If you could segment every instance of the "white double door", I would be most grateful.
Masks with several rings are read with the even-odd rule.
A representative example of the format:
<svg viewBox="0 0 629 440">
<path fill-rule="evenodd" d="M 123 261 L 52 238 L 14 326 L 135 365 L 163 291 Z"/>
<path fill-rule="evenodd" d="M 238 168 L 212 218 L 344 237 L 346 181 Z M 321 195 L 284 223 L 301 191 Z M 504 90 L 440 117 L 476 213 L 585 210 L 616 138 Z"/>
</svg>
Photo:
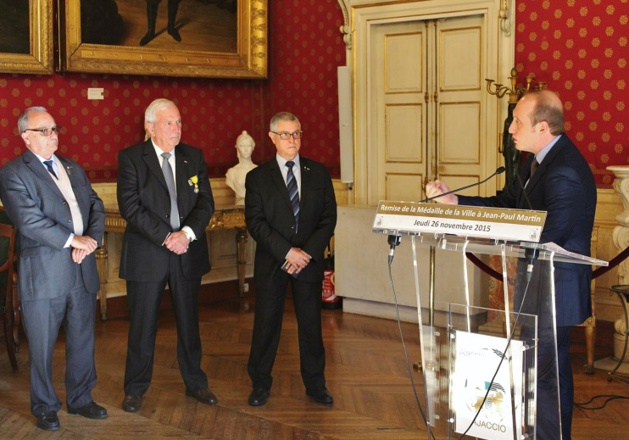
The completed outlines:
<svg viewBox="0 0 629 440">
<path fill-rule="evenodd" d="M 423 185 L 427 179 L 438 177 L 446 181 L 452 189 L 480 181 L 495 170 L 490 164 L 497 164 L 496 133 L 487 128 L 486 102 L 489 96 L 485 90 L 487 47 L 486 16 L 478 15 L 441 19 L 386 23 L 375 26 L 368 64 L 368 105 L 367 152 L 371 178 L 378 178 L 370 183 L 369 202 L 374 203 L 381 199 L 392 200 L 416 201 L 424 198 Z M 482 189 L 488 193 L 496 192 L 497 182 L 491 182 Z M 478 187 L 463 193 L 479 194 Z"/>
</svg>

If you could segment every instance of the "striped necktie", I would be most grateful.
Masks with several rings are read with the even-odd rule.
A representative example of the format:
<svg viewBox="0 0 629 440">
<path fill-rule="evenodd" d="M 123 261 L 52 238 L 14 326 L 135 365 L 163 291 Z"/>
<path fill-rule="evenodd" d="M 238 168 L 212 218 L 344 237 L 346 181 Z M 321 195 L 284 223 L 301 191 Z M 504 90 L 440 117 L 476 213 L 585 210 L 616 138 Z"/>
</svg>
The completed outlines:
<svg viewBox="0 0 629 440">
<path fill-rule="evenodd" d="M 52 174 L 58 181 L 58 177 L 54 170 L 53 165 L 53 160 L 45 160 L 43 162 L 48 170 L 50 174 Z"/>
<path fill-rule="evenodd" d="M 287 176 L 287 188 L 292 209 L 293 214 L 295 219 L 295 233 L 298 229 L 299 217 L 299 194 L 296 179 L 293 173 L 292 169 L 295 164 L 293 161 L 287 161 L 286 166 L 288 167 Z"/>
</svg>

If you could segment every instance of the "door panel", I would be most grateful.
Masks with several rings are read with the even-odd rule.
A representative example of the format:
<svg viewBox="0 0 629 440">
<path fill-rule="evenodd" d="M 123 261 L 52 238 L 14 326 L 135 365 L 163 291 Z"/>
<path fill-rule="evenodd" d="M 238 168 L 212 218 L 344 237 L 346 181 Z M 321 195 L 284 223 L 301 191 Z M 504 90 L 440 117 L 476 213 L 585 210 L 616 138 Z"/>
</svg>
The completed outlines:
<svg viewBox="0 0 629 440">
<path fill-rule="evenodd" d="M 421 76 L 424 45 L 424 33 L 411 28 L 411 33 L 393 34 L 386 34 L 384 46 L 385 53 L 383 58 L 385 61 L 384 66 L 386 70 L 386 89 L 385 93 L 389 94 L 394 93 L 422 93 L 423 89 L 422 74 Z"/>
<path fill-rule="evenodd" d="M 374 125 L 376 134 L 377 180 L 378 199 L 408 200 L 421 200 L 422 184 L 425 174 L 425 120 L 425 53 L 426 25 L 420 22 L 381 25 L 376 29 L 376 53 L 371 65 L 376 83 L 382 85 L 373 96 L 378 102 L 373 108 L 377 109 Z"/>
<path fill-rule="evenodd" d="M 441 140 L 439 152 L 439 165 L 457 165 L 470 164 L 474 166 L 478 165 L 480 161 L 480 156 L 479 145 L 480 141 L 479 136 L 480 105 L 476 102 L 461 102 L 457 103 L 443 103 L 440 107 L 440 115 L 439 119 L 440 123 L 439 131 Z"/>
<path fill-rule="evenodd" d="M 376 200 L 421 200 L 424 196 L 422 189 L 425 179 L 439 177 L 444 178 L 452 188 L 479 181 L 484 158 L 481 149 L 485 135 L 481 121 L 485 104 L 483 100 L 484 22 L 481 16 L 382 24 L 377 26 L 374 31 L 376 46 L 369 65 L 374 89 L 370 96 L 370 107 L 376 111 L 369 117 L 373 124 L 369 129 L 375 141 L 370 143 L 371 157 L 377 161 L 368 167 L 377 175 Z"/>
<path fill-rule="evenodd" d="M 457 188 L 481 181 L 483 157 L 482 145 L 487 143 L 480 140 L 484 138 L 482 119 L 484 102 L 484 83 L 482 71 L 484 56 L 482 49 L 484 45 L 483 18 L 478 16 L 437 21 L 436 29 L 438 93 L 437 98 L 438 116 L 437 149 L 436 153 L 438 176 L 449 184 L 450 188 Z M 479 194 L 479 188 L 475 187 L 461 193 L 475 196 Z"/>
<path fill-rule="evenodd" d="M 388 164 L 404 162 L 416 164 L 423 162 L 423 152 L 421 148 L 422 126 L 421 121 L 422 105 L 412 104 L 405 104 L 403 105 L 388 105 L 386 108 L 386 155 L 386 160 Z"/>
<path fill-rule="evenodd" d="M 467 18 L 463 19 L 453 19 L 437 23 L 437 30 L 440 40 L 439 46 L 440 50 L 439 57 L 440 64 L 439 75 L 440 91 L 458 91 L 467 90 L 478 91 L 483 83 L 480 76 L 481 49 L 480 45 L 482 36 L 480 27 L 476 27 L 478 18 Z"/>
<path fill-rule="evenodd" d="M 420 188 L 416 188 L 422 183 L 418 179 L 417 174 L 406 174 L 388 173 L 386 177 L 387 194 L 388 194 L 387 200 L 412 202 L 421 200 L 408 195 L 414 191 L 417 192 L 421 190 Z"/>
</svg>

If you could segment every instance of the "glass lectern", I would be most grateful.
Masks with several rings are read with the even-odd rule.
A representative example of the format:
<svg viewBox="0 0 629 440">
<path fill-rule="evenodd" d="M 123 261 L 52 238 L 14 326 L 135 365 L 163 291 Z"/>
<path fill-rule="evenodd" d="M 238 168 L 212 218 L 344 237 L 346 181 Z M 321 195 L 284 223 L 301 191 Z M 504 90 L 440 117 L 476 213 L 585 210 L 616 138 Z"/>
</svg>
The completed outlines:
<svg viewBox="0 0 629 440">
<path fill-rule="evenodd" d="M 482 212 L 493 208 L 478 208 L 472 219 L 446 217 L 438 214 L 427 219 L 418 210 L 423 204 L 396 202 L 381 202 L 373 227 L 373 232 L 407 237 L 411 240 L 415 291 L 421 350 L 421 369 L 424 381 L 423 410 L 429 439 L 535 439 L 538 399 L 544 398 L 546 416 L 556 418 L 556 432 L 550 433 L 551 438 L 561 439 L 561 429 L 555 300 L 554 267 L 555 262 L 606 266 L 606 262 L 566 251 L 556 245 L 507 240 L 509 232 L 501 233 L 501 239 L 487 238 L 493 226 L 491 216 Z M 467 251 L 479 256 L 499 255 L 502 266 L 504 309 L 492 309 L 474 303 L 476 296 L 470 294 L 466 260 Z M 421 260 L 435 252 L 419 252 L 421 248 L 429 248 L 454 259 L 462 259 L 462 269 L 454 273 L 443 268 L 435 274 L 435 278 L 448 277 L 455 292 L 434 292 L 434 300 L 426 302 L 420 293 L 419 264 L 432 264 Z M 431 226 L 465 229 L 467 236 L 429 230 Z M 391 214 L 381 207 L 406 206 L 408 214 Z M 523 233 L 539 237 L 541 230 L 527 230 Z M 475 228 L 481 229 L 483 237 L 473 237 Z M 447 303 L 441 302 L 440 297 L 450 298 Z M 540 359 L 547 359 L 543 366 L 538 363 Z M 412 217 L 401 221 L 400 216 Z M 504 219 L 498 227 L 504 227 Z M 519 237 L 514 228 L 514 237 Z"/>
</svg>

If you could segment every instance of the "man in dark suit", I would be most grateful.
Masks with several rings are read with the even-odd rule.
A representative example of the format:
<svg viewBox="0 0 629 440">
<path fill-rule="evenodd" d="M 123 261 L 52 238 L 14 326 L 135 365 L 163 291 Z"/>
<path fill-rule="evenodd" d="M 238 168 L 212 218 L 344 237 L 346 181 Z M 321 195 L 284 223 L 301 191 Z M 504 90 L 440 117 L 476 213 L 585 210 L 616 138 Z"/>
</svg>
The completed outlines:
<svg viewBox="0 0 629 440">
<path fill-rule="evenodd" d="M 597 199 L 596 187 L 592 173 L 585 159 L 563 131 L 564 117 L 561 101 L 552 91 L 540 91 L 527 93 L 518 103 L 513 113 L 514 119 L 509 129 L 518 150 L 531 153 L 523 167 L 519 171 L 519 177 L 500 195 L 488 198 L 447 195 L 437 199 L 440 203 L 532 209 L 548 212 L 541 238 L 542 243 L 553 242 L 569 251 L 588 256 L 590 252 L 590 244 Z M 559 393 L 561 404 L 561 424 L 563 440 L 570 440 L 573 400 L 573 381 L 569 355 L 569 336 L 570 326 L 581 324 L 591 313 L 591 270 L 590 266 L 555 262 L 554 267 L 557 346 L 559 373 Z M 556 380 L 554 365 L 555 350 L 551 314 L 540 303 L 534 311 L 526 303 L 533 295 L 525 300 L 523 311 L 539 315 L 537 434 L 538 439 L 557 439 L 560 426 L 555 396 Z M 432 197 L 450 190 L 445 184 L 437 180 L 428 184 L 426 190 L 427 196 Z M 535 264 L 538 275 L 531 280 L 531 293 L 544 287 L 539 275 L 543 266 Z M 516 307 L 520 293 L 516 291 Z M 548 292 L 543 292 L 541 296 L 548 296 Z"/>
<path fill-rule="evenodd" d="M 210 270 L 207 239 L 205 230 L 214 212 L 214 202 L 207 174 L 207 168 L 202 151 L 180 142 L 182 130 L 181 116 L 175 104 L 167 99 L 157 99 L 148 106 L 145 113 L 145 128 L 151 139 L 120 152 L 117 192 L 120 212 L 127 224 L 123 239 L 119 277 L 126 279 L 128 308 L 130 323 L 124 385 L 125 397 L 122 406 L 126 412 L 136 412 L 141 408 L 142 398 L 151 383 L 159 307 L 167 282 L 170 288 L 177 325 L 178 340 L 177 357 L 180 370 L 186 389 L 185 393 L 202 403 L 213 405 L 217 403 L 216 397 L 208 388 L 208 380 L 200 365 L 202 353 L 198 320 L 198 293 L 202 275 Z"/>
<path fill-rule="evenodd" d="M 299 155 L 302 134 L 300 122 L 292 113 L 277 113 L 271 120 L 269 135 L 277 150 L 276 156 L 266 163 L 249 172 L 246 178 L 245 215 L 248 229 L 257 244 L 254 268 L 256 295 L 254 324 L 248 371 L 253 383 L 253 390 L 248 401 L 251 406 L 264 405 L 268 400 L 272 383 L 271 371 L 274 363 L 280 337 L 287 284 L 291 285 L 298 326 L 301 375 L 307 394 L 320 404 L 333 404 L 333 396 L 327 391 L 324 373 L 325 357 L 321 327 L 321 301 L 324 266 L 324 251 L 334 231 L 337 216 L 335 196 L 330 176 L 325 166 Z"/>
<path fill-rule="evenodd" d="M 53 388 L 52 373 L 53 353 L 60 326 L 65 328 L 66 354 L 66 400 L 68 413 L 95 419 L 107 418 L 107 410 L 94 402 L 90 394 L 96 383 L 96 374 L 94 360 L 94 337 L 96 294 L 100 287 L 94 252 L 103 239 L 105 216 L 103 203 L 92 188 L 85 173 L 77 163 L 54 154 L 58 147 L 58 129 L 52 116 L 42 107 L 27 108 L 18 121 L 19 132 L 28 150 L 0 170 L 0 192 L 7 214 L 16 228 L 19 258 L 19 291 L 24 328 L 28 339 L 30 366 L 31 412 L 37 419 L 37 427 L 48 431 L 58 430 L 60 425 L 57 413 L 62 406 Z"/>
</svg>

